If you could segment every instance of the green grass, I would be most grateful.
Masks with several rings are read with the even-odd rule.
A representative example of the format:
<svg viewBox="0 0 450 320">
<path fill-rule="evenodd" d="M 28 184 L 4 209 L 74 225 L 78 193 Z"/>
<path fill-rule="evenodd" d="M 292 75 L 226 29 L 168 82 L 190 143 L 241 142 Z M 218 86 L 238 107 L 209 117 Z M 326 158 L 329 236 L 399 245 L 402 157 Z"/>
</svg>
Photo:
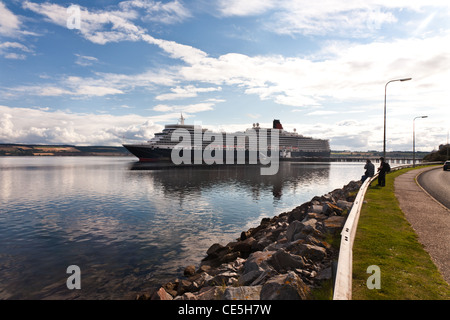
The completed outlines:
<svg viewBox="0 0 450 320">
<path fill-rule="evenodd" d="M 386 187 L 378 187 L 376 179 L 371 185 L 366 194 L 359 221 L 353 249 L 353 286 L 352 295 L 354 300 L 439 300 L 443 299 L 450 300 L 450 286 L 445 282 L 428 254 L 419 242 L 417 236 L 401 210 L 394 193 L 394 178 L 412 169 L 408 168 L 393 172 L 386 175 Z M 381 274 L 381 289 L 367 289 L 366 281 L 372 275 L 367 272 L 367 268 L 372 265 L 380 266 Z"/>
</svg>

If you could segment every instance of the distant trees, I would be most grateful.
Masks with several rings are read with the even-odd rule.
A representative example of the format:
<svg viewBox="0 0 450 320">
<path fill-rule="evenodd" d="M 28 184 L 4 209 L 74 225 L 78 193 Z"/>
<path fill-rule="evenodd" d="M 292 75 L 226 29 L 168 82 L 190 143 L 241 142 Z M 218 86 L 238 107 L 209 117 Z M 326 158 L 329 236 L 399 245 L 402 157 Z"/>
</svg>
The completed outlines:
<svg viewBox="0 0 450 320">
<path fill-rule="evenodd" d="M 433 152 L 424 157 L 424 160 L 429 161 L 444 161 L 449 160 L 448 156 L 450 155 L 450 144 L 443 144 L 439 145 L 439 150 Z"/>
</svg>

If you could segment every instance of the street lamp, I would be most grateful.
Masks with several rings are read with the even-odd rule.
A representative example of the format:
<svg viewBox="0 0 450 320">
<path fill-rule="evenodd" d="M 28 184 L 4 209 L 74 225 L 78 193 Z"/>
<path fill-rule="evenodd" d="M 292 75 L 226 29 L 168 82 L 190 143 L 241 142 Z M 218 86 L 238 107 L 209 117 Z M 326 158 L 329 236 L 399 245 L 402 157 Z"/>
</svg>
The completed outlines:
<svg viewBox="0 0 450 320">
<path fill-rule="evenodd" d="M 415 120 L 419 118 L 426 118 L 429 116 L 418 116 L 413 119 L 413 169 L 415 166 Z"/>
<path fill-rule="evenodd" d="M 412 78 L 403 78 L 401 79 L 397 79 L 388 81 L 385 86 L 385 90 L 384 105 L 384 129 L 383 148 L 383 156 L 386 161 L 386 99 L 387 85 L 392 82 L 399 81 L 403 82 L 406 81 L 412 80 Z"/>
</svg>

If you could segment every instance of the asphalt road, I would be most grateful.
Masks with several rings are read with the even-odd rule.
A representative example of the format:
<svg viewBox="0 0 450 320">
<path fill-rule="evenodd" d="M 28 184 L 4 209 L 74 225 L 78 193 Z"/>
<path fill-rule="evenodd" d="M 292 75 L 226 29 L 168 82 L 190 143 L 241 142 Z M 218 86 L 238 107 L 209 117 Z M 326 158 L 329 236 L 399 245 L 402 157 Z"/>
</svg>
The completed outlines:
<svg viewBox="0 0 450 320">
<path fill-rule="evenodd" d="M 421 174 L 417 179 L 420 186 L 424 189 L 434 198 L 438 201 L 445 206 L 450 209 L 450 171 L 443 171 L 441 166 L 440 168 L 433 170 L 427 171 Z"/>
</svg>

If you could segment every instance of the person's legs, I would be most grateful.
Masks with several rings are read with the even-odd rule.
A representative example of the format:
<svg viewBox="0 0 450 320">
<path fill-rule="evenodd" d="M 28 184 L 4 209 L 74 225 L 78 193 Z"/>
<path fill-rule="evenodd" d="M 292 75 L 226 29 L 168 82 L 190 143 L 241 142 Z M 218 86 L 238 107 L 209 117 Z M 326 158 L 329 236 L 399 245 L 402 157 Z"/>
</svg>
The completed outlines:
<svg viewBox="0 0 450 320">
<path fill-rule="evenodd" d="M 379 185 L 383 187 L 385 186 L 385 178 L 386 174 L 384 173 L 385 174 L 380 174 L 379 177 L 380 178 L 379 181 Z"/>
</svg>

